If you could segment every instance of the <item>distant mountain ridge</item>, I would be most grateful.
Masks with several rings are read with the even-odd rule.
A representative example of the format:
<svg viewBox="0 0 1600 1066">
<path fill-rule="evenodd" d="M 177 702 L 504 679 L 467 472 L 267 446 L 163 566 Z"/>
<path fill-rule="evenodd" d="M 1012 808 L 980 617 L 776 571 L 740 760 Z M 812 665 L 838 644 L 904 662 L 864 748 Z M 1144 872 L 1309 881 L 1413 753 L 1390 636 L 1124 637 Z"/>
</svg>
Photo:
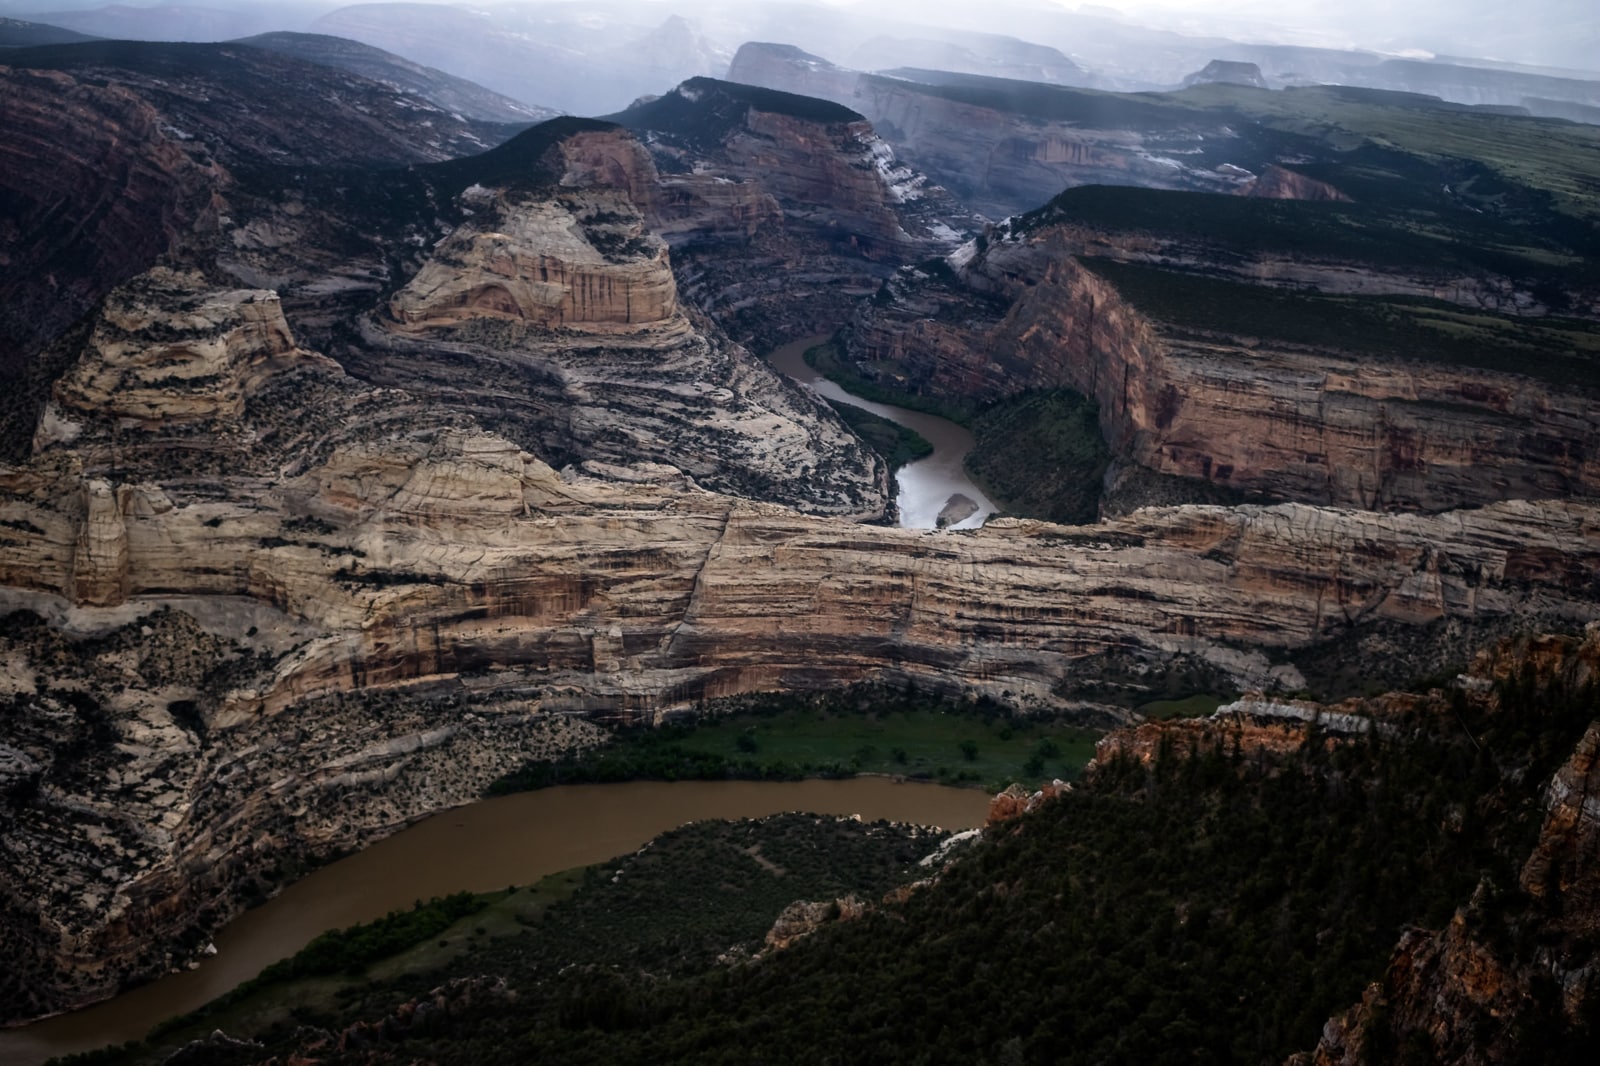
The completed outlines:
<svg viewBox="0 0 1600 1066">
<path fill-rule="evenodd" d="M 94 40 L 95 37 L 53 25 L 0 16 L 0 48 L 13 48 L 72 43 Z"/>
<path fill-rule="evenodd" d="M 240 39 L 236 42 L 276 52 L 321 65 L 354 73 L 403 92 L 419 96 L 465 118 L 504 123 L 541 122 L 560 115 L 558 110 L 527 104 L 467 80 L 357 41 L 328 35 L 277 31 Z"/>
</svg>

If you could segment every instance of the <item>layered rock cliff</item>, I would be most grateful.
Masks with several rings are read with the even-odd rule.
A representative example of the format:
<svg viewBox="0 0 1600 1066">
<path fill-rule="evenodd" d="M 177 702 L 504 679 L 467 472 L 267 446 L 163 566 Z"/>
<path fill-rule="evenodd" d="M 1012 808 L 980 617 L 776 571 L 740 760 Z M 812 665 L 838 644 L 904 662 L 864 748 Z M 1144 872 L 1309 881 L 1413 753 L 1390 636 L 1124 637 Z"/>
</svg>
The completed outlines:
<svg viewBox="0 0 1600 1066">
<path fill-rule="evenodd" d="M 819 513 L 878 518 L 886 508 L 886 468 L 825 407 L 786 383 L 680 296 L 673 255 L 652 219 L 670 235 L 715 243 L 779 212 L 767 194 L 750 199 L 734 183 L 705 182 L 708 190 L 733 190 L 687 203 L 675 195 L 636 136 L 610 123 L 566 118 L 531 129 L 487 154 L 405 172 L 329 173 L 240 195 L 233 228 L 214 254 L 217 269 L 251 287 L 268 286 L 281 293 L 284 313 L 298 334 L 368 383 L 406 388 L 504 435 L 556 468 L 663 462 L 710 488 L 788 503 Z M 741 268 L 736 249 L 725 268 Z"/>
<path fill-rule="evenodd" d="M 970 535 L 863 528 L 696 490 L 673 471 L 644 465 L 564 478 L 502 438 L 447 424 L 402 394 L 357 385 L 317 358 L 300 358 L 261 300 L 220 292 L 188 301 L 189 315 L 228 313 L 238 339 L 216 342 L 241 385 L 236 464 L 184 472 L 182 423 L 104 417 L 44 441 L 36 461 L 5 473 L 0 568 L 8 603 L 34 612 L 7 621 L 15 716 L 4 743 L 22 753 L 24 787 L 11 795 L 28 860 L 11 866 L 9 923 L 29 984 L 13 1015 L 97 997 L 128 976 L 160 970 L 175 949 L 235 909 L 240 885 L 271 870 L 278 856 L 347 845 L 421 811 L 466 798 L 517 755 L 584 739 L 566 713 L 642 715 L 716 695 L 886 677 L 1043 705 L 1086 658 L 1111 647 L 1159 661 L 1177 652 L 1202 658 L 1240 684 L 1299 683 L 1270 653 L 1369 625 L 1517 616 L 1592 617 L 1600 515 L 1581 503 L 1508 503 L 1431 519 L 1300 507 L 1159 509 L 1084 530 L 1003 521 Z M 120 744 L 144 752 L 126 769 L 103 845 L 69 846 L 110 799 L 97 760 L 113 760 Z M 175 376 L 140 399 L 163 397 L 185 418 L 216 404 L 214 375 Z M 143 366 L 99 332 L 67 381 L 105 381 L 106 365 Z M 37 740 L 57 718 L 85 731 L 80 756 Z M 280 338 L 279 371 L 250 382 L 261 336 Z M 341 416 L 388 409 L 406 428 Z M 51 904 L 33 904 L 39 885 L 59 886 Z M 147 347 L 168 344 L 165 333 L 145 325 Z M 442 758 L 472 770 L 430 775 Z M 186 872 L 203 855 L 206 876 Z"/>
<path fill-rule="evenodd" d="M 586 332 L 633 332 L 672 325 L 684 333 L 689 326 L 680 316 L 665 243 L 647 232 L 627 199 L 589 203 L 535 203 L 498 211 L 483 223 L 475 219 L 457 228 L 437 247 L 427 265 L 389 300 L 389 315 L 403 332 L 419 333 L 452 327 L 477 319 L 495 319 L 543 330 L 566 328 Z M 627 211 L 621 225 L 611 221 L 619 207 Z"/>
<path fill-rule="evenodd" d="M 159 255 L 217 225 L 218 191 L 228 180 L 221 166 L 171 131 L 158 111 L 126 87 L 84 82 L 65 72 L 0 68 L 0 130 L 0 182 L 8 207 L 0 221 L 0 372 L 16 391 L 28 378 L 28 368 L 40 349 L 117 285 L 147 267 Z M 30 403 L 6 410 L 0 455 L 23 455 L 42 402 L 42 388 L 36 383 L 26 390 Z M 63 137 L 60 116 L 66 110 L 77 117 L 71 135 Z"/>
<path fill-rule="evenodd" d="M 416 163 L 480 151 L 512 132 L 509 128 L 468 122 L 415 97 L 353 75 L 244 46 L 98 42 L 11 50 L 0 73 L 0 180 L 5 207 L 0 213 L 0 379 L 21 402 L 8 405 L 0 422 L 0 457 L 21 457 L 57 366 L 40 364 L 40 352 L 69 325 L 89 312 L 111 289 L 149 268 L 164 254 L 191 259 L 217 238 L 239 193 L 235 171 L 277 167 Z"/>
<path fill-rule="evenodd" d="M 618 132 L 567 145 L 570 191 L 548 201 L 472 192 L 473 215 L 440 244 L 422 269 L 390 299 L 387 311 L 367 323 L 360 348 L 351 347 L 347 362 L 378 380 L 427 389 L 556 462 L 627 466 L 650 461 L 670 464 L 709 488 L 787 502 L 815 512 L 862 517 L 880 517 L 886 505 L 886 468 L 833 417 L 712 327 L 699 330 L 679 300 L 666 244 L 648 229 L 633 197 L 652 203 L 654 172 L 630 137 Z M 439 347 L 483 368 L 482 375 L 437 388 Z M 615 167 L 619 156 L 637 166 Z"/>
<path fill-rule="evenodd" d="M 1537 353 L 1502 361 L 1431 346 L 1452 327 L 1454 313 L 1383 301 L 1447 298 L 1452 304 L 1522 308 L 1523 294 L 1506 279 L 1366 268 L 1345 261 L 1267 254 L 1208 258 L 1203 243 L 1147 233 L 1112 233 L 1065 222 L 1031 229 L 1004 227 L 952 257 L 953 275 L 904 274 L 859 313 L 847 336 L 847 351 L 860 371 L 911 393 L 963 396 L 982 403 L 1036 388 L 1067 386 L 1098 403 L 1102 432 L 1115 454 L 1142 469 L 1268 497 L 1371 508 L 1436 510 L 1500 499 L 1593 494 L 1600 488 L 1600 432 L 1590 391 Z M 1243 316 L 1219 326 L 1190 310 L 1280 291 L 1314 311 L 1343 314 L 1345 333 L 1301 329 L 1302 319 Z M 1358 320 L 1364 300 L 1386 314 L 1414 314 L 1422 324 L 1401 349 L 1363 350 Z M 1486 346 L 1537 335 L 1540 328 L 1505 315 L 1466 320 L 1499 332 Z M 1577 324 L 1555 346 L 1588 344 L 1591 327 Z M 1184 268 L 1207 273 L 1185 291 Z M 1114 271 L 1119 263 L 1137 264 L 1145 273 Z"/>
</svg>

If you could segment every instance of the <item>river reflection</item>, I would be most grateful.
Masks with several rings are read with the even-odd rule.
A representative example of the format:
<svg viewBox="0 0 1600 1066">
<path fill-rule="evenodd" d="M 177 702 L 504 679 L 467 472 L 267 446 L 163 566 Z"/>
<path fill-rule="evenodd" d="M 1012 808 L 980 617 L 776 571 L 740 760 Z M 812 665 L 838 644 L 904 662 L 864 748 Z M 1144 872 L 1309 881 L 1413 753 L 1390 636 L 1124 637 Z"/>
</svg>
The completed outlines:
<svg viewBox="0 0 1600 1066">
<path fill-rule="evenodd" d="M 534 882 L 554 872 L 600 862 L 636 850 L 649 839 L 687 822 L 712 818 L 751 818 L 794 810 L 967 829 L 983 823 L 989 797 L 979 791 L 867 778 L 789 782 L 654 782 L 560 787 L 490 800 L 438 814 L 300 880 L 266 904 L 229 923 L 214 940 L 220 952 L 196 969 L 166 977 L 101 1004 L 16 1030 L 0 1030 L 0 1062 L 8 1066 L 36 1066 L 48 1058 L 142 1037 L 157 1021 L 194 1009 L 298 950 L 323 931 L 373 919 L 418 900 L 462 890 L 485 891 Z"/>
<path fill-rule="evenodd" d="M 998 509 L 965 472 L 964 459 L 973 446 L 973 438 L 966 429 L 946 419 L 933 415 L 861 399 L 825 378 L 804 362 L 803 352 L 828 340 L 828 334 L 792 342 L 774 350 L 766 359 L 776 369 L 828 400 L 850 404 L 915 430 L 933 445 L 933 454 L 904 466 L 897 472 L 899 523 L 903 528 L 938 529 L 938 516 L 955 495 L 965 496 L 978 506 L 968 518 L 948 524 L 951 529 L 978 528 Z"/>
</svg>

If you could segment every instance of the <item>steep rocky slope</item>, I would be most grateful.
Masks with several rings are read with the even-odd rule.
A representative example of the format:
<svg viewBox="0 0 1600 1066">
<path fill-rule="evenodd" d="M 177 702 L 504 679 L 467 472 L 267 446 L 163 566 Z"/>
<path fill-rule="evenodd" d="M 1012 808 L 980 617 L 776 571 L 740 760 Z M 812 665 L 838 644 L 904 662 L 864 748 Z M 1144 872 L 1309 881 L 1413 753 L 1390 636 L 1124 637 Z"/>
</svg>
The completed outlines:
<svg viewBox="0 0 1600 1066">
<path fill-rule="evenodd" d="M 698 308 L 679 309 L 667 249 L 644 230 L 646 214 L 674 236 L 717 243 L 717 234 L 750 226 L 743 204 L 708 175 L 706 197 L 672 203 L 649 156 L 625 133 L 571 141 L 563 158 L 545 156 L 557 135 L 548 130 L 474 162 L 407 171 L 354 164 L 428 160 L 459 153 L 475 128 L 412 97 L 345 74 L 245 47 L 124 45 L 26 51 L 31 63 L 71 68 L 75 73 L 14 71 L 30 91 L 7 99 L 17 111 L 17 207 L 2 223 L 18 235 L 4 278 L 18 335 L 7 360 L 28 401 L 6 409 L 8 453 L 21 455 L 64 355 L 45 346 L 107 291 L 164 255 L 231 278 L 236 287 L 274 289 L 296 331 L 350 369 L 382 384 L 441 383 L 439 348 L 453 346 L 444 394 L 557 465 L 667 458 L 710 486 L 797 503 L 830 513 L 877 517 L 884 510 L 885 470 L 834 417 L 799 395 L 716 330 L 691 325 Z M 572 293 L 570 314 L 554 317 L 505 315 L 488 303 L 508 290 L 449 279 L 470 258 L 500 255 L 486 242 L 491 216 L 511 232 L 513 289 Z M 85 152 L 58 160 L 55 105 L 69 83 L 113 109 L 110 129 L 86 129 Z M 492 190 L 513 186 L 549 188 L 574 186 L 565 204 L 516 222 L 522 193 L 507 202 Z M 82 203 L 49 199 L 38 171 L 60 167 L 80 177 Z M 127 192 L 95 210 L 108 155 L 127 172 Z M 426 289 L 430 306 L 459 297 L 467 306 L 423 323 L 414 308 L 391 313 Z M 830 140 L 812 152 L 824 181 L 850 170 Z M 844 244 L 874 231 L 849 214 L 832 232 Z M 564 255 L 595 265 L 590 274 L 551 280 Z M 773 239 L 798 258 L 820 241 L 781 232 Z M 887 186 L 874 171 L 862 193 L 880 208 Z M 113 74 L 127 89 L 96 87 L 75 78 Z M 63 241 L 58 222 L 79 214 L 89 223 Z M 437 259 L 429 250 L 458 226 L 464 226 Z M 130 144 L 140 146 L 127 164 L 115 161 Z M 853 268 L 829 261 L 830 279 Z M 305 124 L 282 116 L 318 112 Z"/>
<path fill-rule="evenodd" d="M 206 152 L 196 151 L 167 128 L 161 113 L 134 93 L 118 86 L 84 83 L 64 72 L 0 69 L 6 87 L 0 98 L 4 113 L 0 176 L 7 207 L 0 224 L 0 368 L 9 382 L 19 382 L 41 347 L 94 305 L 115 285 L 152 263 L 156 256 L 216 224 L 218 187 L 226 182 L 226 174 Z M 6 411 L 3 454 L 16 454 L 39 408 Z M 64 103 L 76 118 L 70 138 L 61 136 Z"/>
<path fill-rule="evenodd" d="M 239 172 L 260 167 L 421 162 L 483 149 L 510 131 L 466 122 L 420 100 L 361 78 L 243 46 L 94 43 L 7 51 L 0 73 L 0 186 L 5 198 L 0 217 L 0 373 L 13 392 L 24 392 L 31 402 L 7 406 L 0 434 L 0 455 L 21 455 L 50 377 L 61 368 L 37 364 L 42 348 L 119 284 L 148 268 L 162 255 L 195 256 L 223 227 Z"/>
<path fill-rule="evenodd" d="M 1374 1063 L 1402 1056 L 1438 1063 L 1465 1064 L 1523 1061 L 1578 1062 L 1587 1057 L 1600 1012 L 1600 964 L 1594 945 L 1600 906 L 1600 812 L 1593 798 L 1600 783 L 1600 721 L 1591 724 L 1571 755 L 1542 788 L 1543 826 L 1514 886 L 1483 883 L 1444 928 L 1406 930 L 1383 977 L 1369 986 L 1358 1005 L 1328 1023 L 1314 1052 L 1294 1057 L 1290 1066 Z M 1478 674 L 1571 691 L 1594 686 L 1600 651 L 1592 637 L 1585 643 L 1543 639 L 1481 658 Z"/>
<path fill-rule="evenodd" d="M 489 947 L 414 982 L 372 980 L 329 1015 L 266 1031 L 243 1026 L 193 1043 L 182 1054 L 239 1066 L 313 1055 L 331 1062 L 362 1062 L 373 1052 L 448 1064 L 472 1062 L 486 1045 L 516 1057 L 595 1063 L 692 1059 L 709 1062 L 992 1060 L 1027 1063 L 1307 1062 L 1322 1031 L 1316 1062 L 1587 1062 L 1599 998 L 1592 978 L 1597 813 L 1583 791 L 1593 774 L 1599 633 L 1509 641 L 1439 686 L 1328 705 L 1250 696 L 1207 717 L 1143 725 L 1111 734 L 1078 781 L 1008 789 L 993 800 L 987 827 L 953 837 L 919 862 L 920 879 L 884 894 L 808 895 L 786 907 L 769 896 L 770 948 L 753 961 L 740 949 L 696 965 L 686 953 L 634 950 L 649 932 L 592 939 L 570 955 L 551 949 L 568 920 L 603 909 L 631 915 L 626 888 L 677 836 L 665 838 L 577 890 L 573 905 L 511 943 Z M 647 882 L 653 905 L 684 907 L 670 886 L 689 884 L 718 860 L 700 852 L 693 871 Z M 159 1062 L 172 1038 L 126 1050 L 112 1062 Z M 1352 1018 L 1323 1022 L 1387 964 Z"/>
<path fill-rule="evenodd" d="M 680 277 L 692 301 L 720 320 L 739 340 L 768 349 L 790 338 L 831 330 L 899 264 L 941 253 L 977 230 L 977 220 L 943 190 L 896 160 L 894 152 L 859 114 L 817 99 L 700 78 L 614 117 L 644 139 L 662 175 L 648 210 L 651 226 L 671 244 Z"/>
<path fill-rule="evenodd" d="M 983 261 L 1017 302 L 985 317 L 969 316 L 967 298 L 943 306 L 913 281 L 891 306 L 867 313 L 849 336 L 856 362 L 919 392 L 999 398 L 1023 389 L 1067 385 L 1099 403 L 1102 430 L 1113 451 L 1145 469 L 1274 497 L 1367 507 L 1436 509 L 1494 499 L 1596 492 L 1595 417 L 1591 395 L 1560 380 L 1412 358 L 1384 362 L 1331 341 L 1276 340 L 1263 329 L 1196 332 L 1135 306 L 1109 278 L 1076 262 L 1061 245 L 1025 267 L 1026 256 L 1002 245 Z M 1369 273 L 1354 278 L 1362 286 L 1375 281 Z"/>
<path fill-rule="evenodd" d="M 366 381 L 407 388 L 494 429 L 556 467 L 663 462 L 715 489 L 784 502 L 820 513 L 877 518 L 886 506 L 886 470 L 830 413 L 787 383 L 679 297 L 672 256 L 648 221 L 663 210 L 663 181 L 641 143 L 621 128 L 589 120 L 562 120 L 532 129 L 489 154 L 400 174 L 331 175 L 327 185 L 301 184 L 286 198 L 268 193 L 236 212 L 241 225 L 218 254 L 226 270 L 245 282 L 280 289 L 288 319 L 315 345 Z M 739 205 L 715 199 L 678 216 L 678 234 L 736 226 Z"/>
<path fill-rule="evenodd" d="M 1215 491 L 1375 508 L 1436 510 L 1490 500 L 1594 493 L 1597 488 L 1594 356 L 1600 349 L 1600 283 L 1589 264 L 1594 222 L 1549 210 L 1537 189 L 1506 190 L 1491 209 L 1412 195 L 1404 184 L 1361 179 L 1355 158 L 1340 166 L 1268 169 L 1246 192 L 1279 194 L 1267 200 L 1139 189 L 1071 189 L 1044 207 L 997 226 L 935 268 L 903 272 L 859 312 L 844 341 L 854 371 L 897 392 L 982 405 L 1035 389 L 1069 386 L 1096 402 L 1104 439 L 1123 462 L 1110 484 L 1113 509 L 1172 497 L 1146 475 L 1187 479 L 1190 500 Z"/>
<path fill-rule="evenodd" d="M 243 888 L 287 857 L 353 843 L 410 815 L 464 799 L 525 753 L 583 740 L 569 713 L 640 716 L 715 695 L 882 677 L 1054 705 L 1082 665 L 1112 648 L 1152 669 L 1181 652 L 1240 684 L 1300 684 L 1275 653 L 1367 626 L 1593 617 L 1600 514 L 1584 503 L 1513 503 L 1431 518 L 1293 507 L 1148 510 L 1114 524 L 1076 529 L 1004 521 L 970 536 L 860 527 L 697 490 L 674 469 L 638 463 L 565 476 L 444 407 L 352 382 L 327 360 L 299 349 L 271 293 L 209 289 L 199 276 L 157 271 L 112 299 L 58 387 L 32 462 L 5 472 L 0 510 L 0 580 L 16 613 L 6 623 L 12 813 L 30 860 L 10 867 L 9 940 L 25 948 L 27 994 L 6 1007 L 13 1016 L 103 995 L 126 977 L 150 973 L 237 907 Z M 83 738 L 58 749 L 39 741 L 53 729 Z M 182 873 L 203 854 L 207 877 Z"/>
</svg>

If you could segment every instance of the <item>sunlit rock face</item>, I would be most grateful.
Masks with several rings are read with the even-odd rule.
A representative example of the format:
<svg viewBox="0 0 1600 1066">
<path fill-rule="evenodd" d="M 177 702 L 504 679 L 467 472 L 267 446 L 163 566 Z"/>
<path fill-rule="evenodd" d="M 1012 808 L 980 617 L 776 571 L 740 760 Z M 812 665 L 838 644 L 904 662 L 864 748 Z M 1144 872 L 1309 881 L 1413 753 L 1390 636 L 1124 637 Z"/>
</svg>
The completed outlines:
<svg viewBox="0 0 1600 1066">
<path fill-rule="evenodd" d="M 37 449 L 55 441 L 73 417 L 160 425 L 241 417 L 247 399 L 274 373 L 324 359 L 296 348 L 276 293 L 262 290 L 212 290 L 199 275 L 157 268 L 117 291 L 104 305 L 78 362 L 56 383 L 46 425 L 34 443 Z"/>
<path fill-rule="evenodd" d="M 628 201 L 596 196 L 590 204 L 538 203 L 503 211 L 492 228 L 466 223 L 451 234 L 420 273 L 389 301 L 390 314 L 403 330 L 412 332 L 454 326 L 473 319 L 496 318 L 537 328 L 568 328 L 598 333 L 614 326 L 625 332 L 671 323 L 687 333 L 689 323 L 680 315 L 665 243 L 648 232 Z M 626 207 L 629 217 L 627 225 L 595 225 L 593 219 L 614 217 L 607 207 Z M 615 249 L 609 257 L 600 247 Z"/>
</svg>

